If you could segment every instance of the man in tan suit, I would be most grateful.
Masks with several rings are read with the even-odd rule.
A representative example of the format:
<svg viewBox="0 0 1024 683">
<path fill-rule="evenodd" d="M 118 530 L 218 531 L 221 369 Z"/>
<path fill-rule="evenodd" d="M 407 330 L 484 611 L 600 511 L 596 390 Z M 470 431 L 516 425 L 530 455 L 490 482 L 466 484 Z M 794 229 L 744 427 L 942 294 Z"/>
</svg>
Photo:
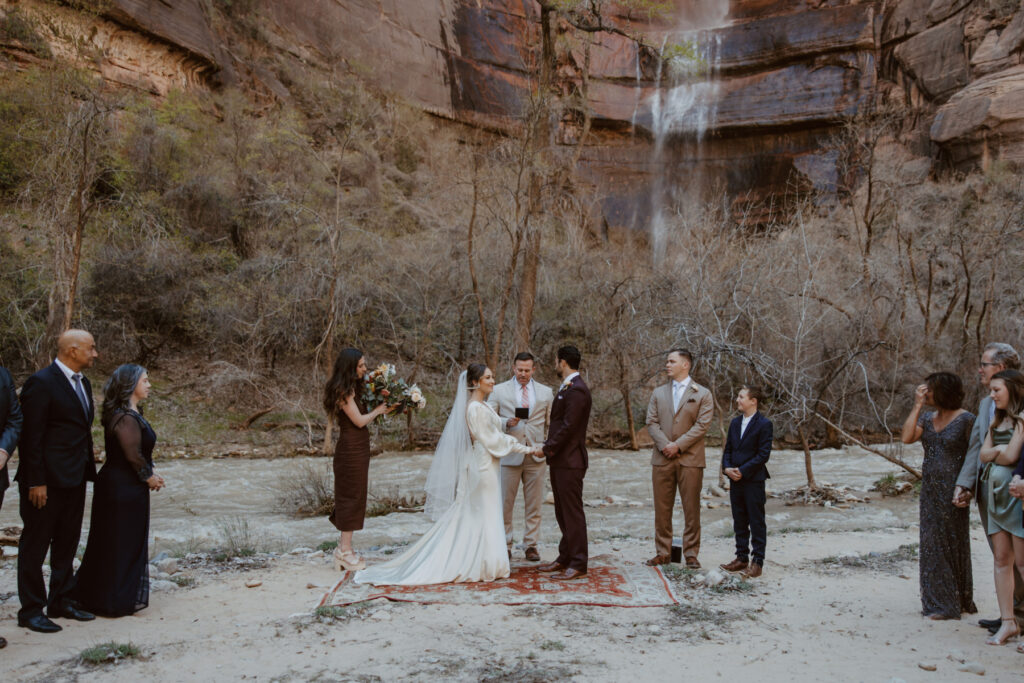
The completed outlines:
<svg viewBox="0 0 1024 683">
<path fill-rule="evenodd" d="M 652 457 L 652 477 L 655 513 L 655 534 L 656 556 L 646 562 L 651 566 L 666 564 L 671 560 L 672 520 L 676 491 L 681 495 L 684 518 L 683 554 L 687 568 L 700 568 L 698 557 L 700 546 L 700 495 L 705 464 L 705 434 L 713 417 L 713 400 L 709 390 L 693 381 L 690 374 L 693 361 L 692 354 L 684 349 L 674 349 L 667 355 L 666 366 L 669 382 L 657 388 L 651 396 L 646 419 L 648 431 L 655 444 Z"/>
<path fill-rule="evenodd" d="M 506 432 L 528 445 L 542 445 L 545 441 L 553 396 L 552 389 L 533 380 L 536 359 L 528 352 L 520 352 L 514 359 L 515 376 L 507 381 L 496 386 L 487 401 L 502 419 Z M 545 459 L 514 452 L 501 460 L 501 477 L 504 524 L 509 556 L 511 560 L 513 516 L 519 485 L 523 484 L 525 511 L 525 531 L 523 540 L 525 547 L 525 560 L 536 562 L 541 558 L 536 546 L 539 539 L 544 492 L 544 484 L 547 467 Z M 515 416 L 517 409 L 529 416 L 525 418 Z"/>
</svg>

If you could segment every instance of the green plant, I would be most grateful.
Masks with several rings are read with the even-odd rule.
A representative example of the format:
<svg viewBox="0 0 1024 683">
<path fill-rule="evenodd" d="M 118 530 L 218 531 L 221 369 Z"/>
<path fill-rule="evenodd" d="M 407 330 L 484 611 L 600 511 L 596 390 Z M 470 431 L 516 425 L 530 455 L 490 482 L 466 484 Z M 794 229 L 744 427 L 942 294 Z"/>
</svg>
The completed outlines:
<svg viewBox="0 0 1024 683">
<path fill-rule="evenodd" d="M 385 492 L 370 495 L 366 513 L 367 517 L 383 516 L 395 512 L 415 512 L 421 510 L 425 501 L 425 496 L 402 494 L 397 487 L 391 487 Z"/>
<path fill-rule="evenodd" d="M 112 641 L 85 649 L 80 654 L 80 661 L 95 665 L 111 662 L 115 662 L 122 659 L 137 657 L 140 651 L 138 647 L 131 643 L 117 643 Z"/>
<path fill-rule="evenodd" d="M 566 645 L 561 641 L 549 640 L 544 642 L 540 645 L 540 649 L 548 651 L 563 651 L 566 649 Z"/>
<path fill-rule="evenodd" d="M 344 607 L 336 606 L 322 606 L 316 608 L 314 611 L 314 615 L 318 617 L 337 619 L 345 617 L 348 613 Z"/>
<path fill-rule="evenodd" d="M 44 59 L 50 59 L 53 55 L 48 42 L 38 33 L 35 22 L 15 8 L 6 10 L 6 13 L 0 16 L 0 39 L 16 41 L 33 54 Z"/>
<path fill-rule="evenodd" d="M 338 545 L 338 541 L 324 541 L 317 546 L 318 549 L 325 552 L 330 552 L 336 549 Z"/>
</svg>

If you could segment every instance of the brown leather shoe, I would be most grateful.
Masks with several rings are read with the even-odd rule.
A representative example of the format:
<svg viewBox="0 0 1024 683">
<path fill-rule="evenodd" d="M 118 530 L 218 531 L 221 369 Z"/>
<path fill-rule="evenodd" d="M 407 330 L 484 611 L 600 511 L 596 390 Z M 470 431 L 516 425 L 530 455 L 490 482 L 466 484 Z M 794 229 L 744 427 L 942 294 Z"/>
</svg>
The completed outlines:
<svg viewBox="0 0 1024 683">
<path fill-rule="evenodd" d="M 561 572 L 556 573 L 551 576 L 552 580 L 567 581 L 581 579 L 587 577 L 587 572 L 569 568 L 568 568 Z"/>
<path fill-rule="evenodd" d="M 512 557 L 512 553 L 511 549 L 509 549 L 507 550 L 508 558 L 511 562 Z"/>
<path fill-rule="evenodd" d="M 538 551 L 535 546 L 529 546 L 525 551 L 525 560 L 533 562 L 540 562 L 541 557 Z"/>
<path fill-rule="evenodd" d="M 748 561 L 737 558 L 727 564 L 720 565 L 720 568 L 729 572 L 738 572 L 747 569 L 748 565 Z"/>
<path fill-rule="evenodd" d="M 556 561 L 551 562 L 547 563 L 537 566 L 536 570 L 543 573 L 560 572 L 565 570 L 567 568 L 565 566 Z"/>
<path fill-rule="evenodd" d="M 742 576 L 746 578 L 756 578 L 762 576 L 762 565 L 756 562 L 751 562 L 747 570 L 743 572 Z"/>
<path fill-rule="evenodd" d="M 685 560 L 685 564 L 686 568 L 691 569 L 701 569 L 701 565 L 696 557 L 687 557 Z"/>
<path fill-rule="evenodd" d="M 670 561 L 670 556 L 666 555 L 658 555 L 650 559 L 645 562 L 645 566 L 656 566 L 668 564 Z"/>
</svg>

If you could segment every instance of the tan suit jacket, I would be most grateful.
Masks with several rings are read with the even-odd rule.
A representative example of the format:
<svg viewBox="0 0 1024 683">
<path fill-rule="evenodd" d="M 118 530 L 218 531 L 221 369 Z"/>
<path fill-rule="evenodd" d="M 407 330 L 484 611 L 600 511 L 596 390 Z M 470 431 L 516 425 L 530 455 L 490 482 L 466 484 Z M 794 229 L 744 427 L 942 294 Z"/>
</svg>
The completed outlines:
<svg viewBox="0 0 1024 683">
<path fill-rule="evenodd" d="M 550 388 L 533 379 L 535 400 L 528 420 L 522 420 L 514 427 L 510 429 L 504 426 L 509 418 L 515 418 L 515 408 L 521 405 L 520 385 L 514 377 L 496 386 L 488 399 L 489 404 L 502 419 L 503 427 L 507 433 L 513 436 L 522 443 L 533 446 L 544 444 L 550 419 L 550 411 L 554 396 Z M 518 466 L 523 464 L 524 455 L 520 453 L 513 453 L 501 459 L 501 466 Z M 542 458 L 534 461 L 545 462 Z"/>
<path fill-rule="evenodd" d="M 646 420 L 648 432 L 654 442 L 652 465 L 659 466 L 678 460 L 683 467 L 705 467 L 705 435 L 713 418 L 713 401 L 710 390 L 696 383 L 692 378 L 681 399 L 679 410 L 674 412 L 671 381 L 655 389 L 650 399 Z M 675 459 L 666 458 L 661 451 L 671 441 L 675 442 L 681 451 Z"/>
</svg>

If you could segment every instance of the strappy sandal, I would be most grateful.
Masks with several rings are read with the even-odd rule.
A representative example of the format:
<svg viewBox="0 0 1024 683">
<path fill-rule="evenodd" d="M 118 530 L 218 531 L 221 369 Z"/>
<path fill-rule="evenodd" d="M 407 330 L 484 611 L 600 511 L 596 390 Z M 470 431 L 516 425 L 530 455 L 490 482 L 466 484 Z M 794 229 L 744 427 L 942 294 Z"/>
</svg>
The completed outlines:
<svg viewBox="0 0 1024 683">
<path fill-rule="evenodd" d="M 365 569 L 366 565 L 364 559 L 359 556 L 352 550 L 341 552 L 339 548 L 335 548 L 333 555 L 335 570 L 338 571 L 344 570 L 351 571 L 357 571 Z"/>
<path fill-rule="evenodd" d="M 994 634 L 986 640 L 986 644 L 996 646 L 1001 646 L 1006 644 L 1007 642 L 1016 641 L 1020 634 L 1020 630 L 1016 623 L 1016 618 L 1001 619 L 1004 624 L 1009 622 L 1014 624 L 1014 630 L 1001 638 Z"/>
</svg>

